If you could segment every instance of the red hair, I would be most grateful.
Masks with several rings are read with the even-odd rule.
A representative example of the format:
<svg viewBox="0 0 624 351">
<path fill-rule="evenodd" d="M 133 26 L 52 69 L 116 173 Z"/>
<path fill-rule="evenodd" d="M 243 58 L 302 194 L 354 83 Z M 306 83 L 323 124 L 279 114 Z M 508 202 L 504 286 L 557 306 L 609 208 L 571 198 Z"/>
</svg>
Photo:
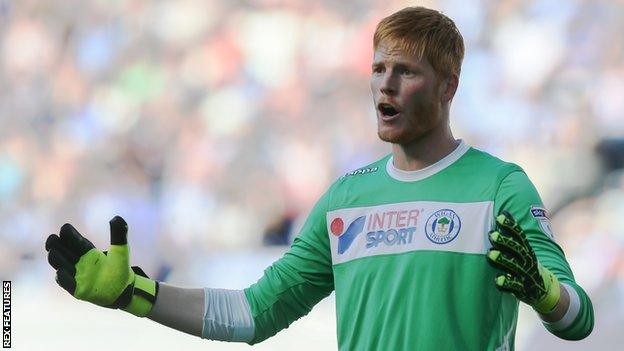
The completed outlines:
<svg viewBox="0 0 624 351">
<path fill-rule="evenodd" d="M 448 77 L 452 74 L 459 76 L 464 53 L 463 37 L 452 20 L 445 15 L 438 11 L 422 7 L 407 7 L 381 20 L 376 29 L 373 41 L 373 47 L 376 51 L 380 45 L 387 45 L 393 48 L 399 48 L 420 58 L 425 57 L 440 76 Z"/>
</svg>

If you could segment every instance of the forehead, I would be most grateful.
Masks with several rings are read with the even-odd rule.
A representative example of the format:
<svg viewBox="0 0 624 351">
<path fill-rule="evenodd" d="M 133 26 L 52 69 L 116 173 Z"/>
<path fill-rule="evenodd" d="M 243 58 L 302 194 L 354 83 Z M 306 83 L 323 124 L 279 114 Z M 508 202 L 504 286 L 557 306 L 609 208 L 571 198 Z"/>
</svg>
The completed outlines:
<svg viewBox="0 0 624 351">
<path fill-rule="evenodd" d="M 397 45 L 385 45 L 381 44 L 374 52 L 373 63 L 401 63 L 422 64 L 427 62 L 426 58 L 419 56 L 412 52 L 406 50 Z"/>
</svg>

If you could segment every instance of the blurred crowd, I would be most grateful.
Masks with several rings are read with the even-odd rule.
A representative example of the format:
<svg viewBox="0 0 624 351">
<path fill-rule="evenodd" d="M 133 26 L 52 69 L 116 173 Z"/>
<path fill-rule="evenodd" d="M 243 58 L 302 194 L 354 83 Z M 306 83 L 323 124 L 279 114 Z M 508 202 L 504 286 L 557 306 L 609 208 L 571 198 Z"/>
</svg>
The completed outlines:
<svg viewBox="0 0 624 351">
<path fill-rule="evenodd" d="M 439 9 L 455 20 L 467 45 L 458 94 L 450 111 L 454 134 L 472 145 L 522 166 L 537 186 L 547 206 L 555 213 L 555 232 L 580 280 L 591 293 L 610 283 L 624 292 L 624 177 L 605 168 L 595 150 L 601 139 L 624 137 L 624 0 L 465 0 L 415 1 L 192 0 L 170 1 L 126 0 L 0 1 L 0 272 L 3 277 L 19 276 L 33 262 L 44 262 L 43 241 L 64 223 L 69 221 L 101 247 L 108 243 L 108 220 L 119 213 L 128 221 L 134 258 L 150 272 L 186 269 L 194 257 L 261 246 L 264 233 L 278 227 L 294 233 L 312 205 L 333 180 L 388 153 L 390 147 L 377 140 L 374 110 L 368 84 L 372 54 L 372 34 L 379 19 L 405 6 L 418 4 Z M 624 316 L 624 294 L 620 294 L 620 316 Z"/>
</svg>

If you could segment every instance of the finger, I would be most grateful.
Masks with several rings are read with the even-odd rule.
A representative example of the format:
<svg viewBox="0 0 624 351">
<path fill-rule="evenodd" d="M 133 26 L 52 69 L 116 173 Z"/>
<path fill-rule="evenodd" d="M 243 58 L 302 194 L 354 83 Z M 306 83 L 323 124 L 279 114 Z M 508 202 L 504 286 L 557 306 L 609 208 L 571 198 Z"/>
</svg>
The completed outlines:
<svg viewBox="0 0 624 351">
<path fill-rule="evenodd" d="M 58 269 L 56 275 L 56 281 L 61 287 L 67 291 L 73 296 L 76 288 L 76 282 L 73 276 L 63 269 Z"/>
<path fill-rule="evenodd" d="M 48 251 L 52 248 L 56 241 L 57 244 L 59 239 L 60 241 L 60 239 L 56 234 L 52 234 L 48 236 L 45 243 L 45 250 Z"/>
<path fill-rule="evenodd" d="M 70 263 L 75 264 L 77 263 L 80 257 L 73 252 L 63 244 L 59 236 L 53 234 L 48 237 L 46 241 L 45 247 L 48 252 L 54 250 L 58 252 L 64 256 Z"/>
<path fill-rule="evenodd" d="M 517 242 L 514 238 L 502 234 L 498 231 L 492 231 L 488 234 L 488 238 L 493 247 L 498 250 L 509 253 L 517 257 L 521 262 L 525 263 L 525 257 L 528 257 L 530 254 L 526 247 Z"/>
<path fill-rule="evenodd" d="M 504 252 L 498 251 L 500 250 L 490 249 L 486 255 L 488 262 L 496 268 L 502 269 L 504 271 L 508 273 L 515 274 L 523 276 L 527 274 L 521 263 L 517 258 Z"/>
<path fill-rule="evenodd" d="M 523 296 L 523 285 L 520 279 L 510 274 L 500 275 L 495 278 L 495 285 L 500 291 L 512 293 L 517 296 Z"/>
<path fill-rule="evenodd" d="M 111 245 L 127 245 L 127 236 L 128 228 L 127 224 L 123 218 L 119 216 L 115 216 L 109 223 L 110 225 Z"/>
<path fill-rule="evenodd" d="M 528 244 L 522 229 L 512 216 L 508 211 L 503 210 L 496 218 L 497 225 L 500 230 L 501 234 L 509 236 L 515 239 L 519 243 L 526 246 Z"/>
<path fill-rule="evenodd" d="M 51 266 L 56 270 L 61 269 L 65 270 L 73 276 L 75 276 L 76 270 L 74 264 L 69 261 L 62 253 L 53 249 L 48 252 L 48 261 Z"/>
<path fill-rule="evenodd" d="M 95 247 L 89 240 L 84 237 L 70 224 L 66 223 L 61 227 L 60 234 L 60 238 L 63 244 L 78 257 L 83 256 L 87 252 Z"/>
</svg>

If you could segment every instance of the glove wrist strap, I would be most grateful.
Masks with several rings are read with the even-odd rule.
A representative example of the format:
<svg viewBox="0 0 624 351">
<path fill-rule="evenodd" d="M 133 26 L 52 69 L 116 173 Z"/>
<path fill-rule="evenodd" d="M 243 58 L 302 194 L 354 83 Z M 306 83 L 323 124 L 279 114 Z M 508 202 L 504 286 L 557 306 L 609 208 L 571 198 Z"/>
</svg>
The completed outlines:
<svg viewBox="0 0 624 351">
<path fill-rule="evenodd" d="M 154 305 L 158 291 L 158 282 L 136 272 L 135 267 L 132 267 L 136 274 L 135 275 L 132 297 L 130 302 L 123 310 L 139 317 L 144 317 L 148 315 Z"/>
<path fill-rule="evenodd" d="M 539 267 L 540 273 L 544 279 L 547 290 L 547 292 L 545 296 L 532 307 L 539 313 L 546 314 L 552 312 L 557 305 L 559 301 L 560 297 L 560 285 L 555 275 L 547 269 L 540 265 Z"/>
</svg>

